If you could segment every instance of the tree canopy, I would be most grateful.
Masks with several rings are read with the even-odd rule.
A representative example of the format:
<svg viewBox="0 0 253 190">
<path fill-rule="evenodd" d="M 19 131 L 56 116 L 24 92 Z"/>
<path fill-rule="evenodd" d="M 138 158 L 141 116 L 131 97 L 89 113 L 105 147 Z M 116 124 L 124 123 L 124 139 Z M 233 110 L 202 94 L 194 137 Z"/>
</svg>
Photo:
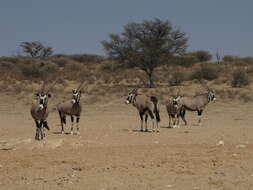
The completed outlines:
<svg viewBox="0 0 253 190">
<path fill-rule="evenodd" d="M 22 42 L 20 45 L 20 46 L 23 50 L 24 53 L 28 54 L 33 58 L 37 58 L 44 59 L 52 55 L 53 54 L 53 50 L 52 47 L 44 46 L 41 42 L 37 41 L 33 41 L 35 42 Z"/>
<path fill-rule="evenodd" d="M 173 27 L 168 20 L 164 21 L 159 19 L 154 19 L 152 20 L 147 20 L 140 23 L 132 22 L 125 25 L 123 33 L 117 34 L 109 34 L 109 41 L 102 41 L 102 44 L 108 56 L 111 58 L 121 62 L 122 63 L 127 64 L 138 67 L 144 71 L 147 75 L 149 79 L 149 87 L 154 87 L 153 76 L 154 71 L 156 67 L 160 65 L 171 56 L 178 54 L 184 53 L 186 51 L 188 38 L 186 37 L 186 33 L 180 31 L 180 28 Z"/>
</svg>

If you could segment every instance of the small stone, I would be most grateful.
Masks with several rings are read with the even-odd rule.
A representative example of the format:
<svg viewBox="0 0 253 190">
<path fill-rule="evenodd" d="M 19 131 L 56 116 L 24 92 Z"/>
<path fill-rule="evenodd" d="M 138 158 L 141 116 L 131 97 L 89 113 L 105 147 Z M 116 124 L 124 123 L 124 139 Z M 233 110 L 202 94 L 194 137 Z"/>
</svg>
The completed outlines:
<svg viewBox="0 0 253 190">
<path fill-rule="evenodd" d="M 224 146 L 225 145 L 224 141 L 221 140 L 215 145 L 220 146 Z"/>
<path fill-rule="evenodd" d="M 242 144 L 240 145 L 235 146 L 238 148 L 245 148 L 246 146 Z"/>
</svg>

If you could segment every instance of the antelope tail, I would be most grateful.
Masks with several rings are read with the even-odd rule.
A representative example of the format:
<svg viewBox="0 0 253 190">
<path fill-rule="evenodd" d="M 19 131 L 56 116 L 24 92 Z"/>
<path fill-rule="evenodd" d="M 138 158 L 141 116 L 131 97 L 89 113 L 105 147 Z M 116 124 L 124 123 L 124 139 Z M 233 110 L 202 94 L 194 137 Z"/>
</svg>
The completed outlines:
<svg viewBox="0 0 253 190">
<path fill-rule="evenodd" d="M 160 122 L 161 121 L 158 107 L 158 100 L 155 96 L 151 96 L 151 101 L 153 102 L 154 106 L 154 111 L 156 118 L 157 122 Z"/>
</svg>

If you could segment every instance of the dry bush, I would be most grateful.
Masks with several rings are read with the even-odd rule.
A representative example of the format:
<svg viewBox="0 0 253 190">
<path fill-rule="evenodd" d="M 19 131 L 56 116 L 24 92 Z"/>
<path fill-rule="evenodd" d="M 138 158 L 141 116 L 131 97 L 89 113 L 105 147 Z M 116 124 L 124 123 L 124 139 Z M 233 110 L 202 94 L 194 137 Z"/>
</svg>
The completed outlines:
<svg viewBox="0 0 253 190">
<path fill-rule="evenodd" d="M 54 63 L 50 61 L 34 61 L 33 63 L 27 64 L 19 64 L 18 67 L 20 71 L 25 79 L 29 79 L 44 78 L 42 77 L 47 78 L 48 75 L 53 74 L 58 71 L 58 66 Z"/>
<path fill-rule="evenodd" d="M 194 79 L 201 80 L 213 80 L 218 78 L 220 74 L 220 67 L 218 65 L 214 65 L 210 63 L 206 63 L 208 64 L 202 64 L 194 69 L 192 73 L 189 78 L 192 80 Z"/>
<path fill-rule="evenodd" d="M 250 84 L 250 79 L 246 71 L 244 70 L 246 69 L 237 69 L 239 70 L 235 70 L 232 74 L 232 76 L 231 83 L 232 87 L 242 87 Z"/>
<path fill-rule="evenodd" d="M 100 97 L 99 97 L 96 95 L 90 95 L 86 97 L 85 97 L 84 101 L 86 105 L 87 104 L 90 105 L 95 104 L 99 102 L 100 102 Z"/>
<path fill-rule="evenodd" d="M 252 92 L 248 91 L 243 91 L 241 92 L 240 92 L 239 96 L 239 100 L 246 102 L 252 102 L 253 100 Z"/>
<path fill-rule="evenodd" d="M 104 59 L 104 57 L 92 54 L 75 54 L 77 55 L 72 55 L 66 56 L 73 60 L 77 62 L 84 63 L 101 63 Z"/>
<path fill-rule="evenodd" d="M 60 67 L 65 67 L 68 63 L 72 61 L 73 60 L 68 59 L 70 58 L 64 57 L 55 57 L 51 59 L 54 63 L 55 63 Z"/>
<path fill-rule="evenodd" d="M 115 72 L 124 68 L 123 67 L 121 64 L 111 61 L 107 60 L 109 61 L 105 61 L 100 65 L 100 69 L 103 71 Z"/>
<path fill-rule="evenodd" d="M 8 87 L 10 84 L 8 82 L 4 81 L 0 81 L 0 92 L 6 92 L 8 88 Z"/>
<path fill-rule="evenodd" d="M 74 61 L 69 61 L 66 65 L 64 69 L 68 71 L 78 71 L 82 70 L 83 66 L 81 63 Z"/>
<path fill-rule="evenodd" d="M 5 61 L 0 63 L 0 80 L 3 79 L 1 80 L 6 80 L 6 78 L 11 77 L 11 78 L 20 80 L 22 78 L 22 74 L 21 72 L 15 64 L 10 62 L 5 62 Z"/>
<path fill-rule="evenodd" d="M 182 82 L 183 82 L 187 79 L 186 74 L 185 72 L 180 70 L 181 69 L 176 69 L 172 71 L 170 77 L 169 82 L 169 86 L 177 86 L 182 84 Z"/>
<path fill-rule="evenodd" d="M 220 98 L 229 99 L 236 99 L 238 96 L 238 91 L 234 89 L 224 89 L 226 88 L 222 89 L 216 90 L 215 91 Z"/>
<path fill-rule="evenodd" d="M 78 62 L 72 61 L 68 63 L 62 71 L 62 75 L 63 75 L 65 79 L 70 80 L 81 81 L 85 80 L 89 76 L 91 76 L 91 72 L 89 72 L 85 66 Z"/>
<path fill-rule="evenodd" d="M 218 97 L 223 99 L 236 100 L 242 101 L 245 102 L 249 102 L 253 101 L 253 98 L 252 93 L 250 89 L 235 88 L 231 88 L 225 87 L 224 88 L 216 89 L 215 91 Z"/>
<path fill-rule="evenodd" d="M 188 54 L 184 54 L 182 55 L 176 56 L 169 60 L 168 63 L 168 64 L 173 65 L 178 65 L 186 67 L 192 66 L 194 64 L 198 62 L 197 56 L 196 58 L 194 55 Z"/>
<path fill-rule="evenodd" d="M 42 76 L 40 71 L 40 67 L 38 63 L 33 63 L 35 64 L 23 64 L 19 66 L 19 68 L 22 74 L 25 78 L 33 78 L 40 77 Z"/>
<path fill-rule="evenodd" d="M 224 55 L 222 59 L 224 62 L 233 62 L 238 58 L 236 56 L 228 55 Z"/>
</svg>

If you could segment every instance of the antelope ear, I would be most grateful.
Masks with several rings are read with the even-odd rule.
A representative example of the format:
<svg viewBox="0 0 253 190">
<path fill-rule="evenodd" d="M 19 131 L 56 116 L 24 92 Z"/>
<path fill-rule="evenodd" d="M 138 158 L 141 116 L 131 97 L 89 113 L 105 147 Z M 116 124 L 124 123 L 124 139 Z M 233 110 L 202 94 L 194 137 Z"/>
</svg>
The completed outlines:
<svg viewBox="0 0 253 190">
<path fill-rule="evenodd" d="M 49 99 L 51 96 L 50 92 L 47 96 L 48 96 Z"/>
<path fill-rule="evenodd" d="M 39 93 L 37 93 L 34 95 L 38 97 L 39 95 Z"/>
</svg>

